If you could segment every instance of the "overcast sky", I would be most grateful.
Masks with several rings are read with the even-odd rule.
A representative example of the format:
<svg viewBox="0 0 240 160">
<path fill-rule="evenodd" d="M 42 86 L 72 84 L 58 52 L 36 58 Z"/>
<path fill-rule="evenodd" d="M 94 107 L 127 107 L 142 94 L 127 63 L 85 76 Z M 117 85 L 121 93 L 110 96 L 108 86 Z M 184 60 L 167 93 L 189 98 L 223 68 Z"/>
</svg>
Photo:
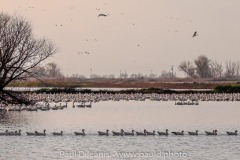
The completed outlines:
<svg viewBox="0 0 240 160">
<path fill-rule="evenodd" d="M 240 60 L 240 0 L 0 0 L 0 7 L 1 11 L 13 14 L 19 14 L 25 17 L 32 22 L 35 34 L 40 37 L 46 37 L 53 41 L 60 50 L 53 58 L 49 60 L 57 63 L 65 74 L 70 75 L 76 73 L 89 76 L 91 67 L 94 73 L 99 74 L 112 74 L 119 75 L 120 70 L 125 71 L 130 74 L 137 73 L 149 74 L 152 69 L 153 73 L 160 74 L 163 70 L 170 71 L 172 64 L 177 75 L 181 76 L 177 68 L 181 61 L 186 60 L 192 60 L 202 54 L 207 56 L 212 59 L 222 62 L 229 60 L 235 61 Z M 110 14 L 106 17 L 98 17 L 99 13 Z M 199 36 L 192 38 L 192 34 L 197 31 Z M 80 54 L 87 52 L 91 54 Z"/>
</svg>

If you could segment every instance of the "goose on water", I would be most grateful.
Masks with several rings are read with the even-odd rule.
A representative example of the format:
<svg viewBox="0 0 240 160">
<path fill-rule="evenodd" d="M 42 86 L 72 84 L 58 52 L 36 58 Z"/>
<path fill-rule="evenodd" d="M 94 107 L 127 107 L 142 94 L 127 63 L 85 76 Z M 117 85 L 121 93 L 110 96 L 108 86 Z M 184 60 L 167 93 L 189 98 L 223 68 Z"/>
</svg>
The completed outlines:
<svg viewBox="0 0 240 160">
<path fill-rule="evenodd" d="M 29 136 L 34 136 L 36 132 L 37 131 L 33 132 L 27 132 L 25 133 Z"/>
<path fill-rule="evenodd" d="M 17 132 L 18 131 L 7 131 L 7 134 L 13 134 Z"/>
<path fill-rule="evenodd" d="M 105 136 L 109 136 L 109 130 L 107 128 L 106 132 L 98 131 L 98 133 L 100 136 L 105 135 Z"/>
<path fill-rule="evenodd" d="M 35 131 L 35 135 L 38 136 L 46 136 L 46 130 L 44 128 L 43 133 Z"/>
<path fill-rule="evenodd" d="M 190 136 L 191 135 L 198 135 L 198 130 L 195 131 L 197 132 L 188 132 Z"/>
<path fill-rule="evenodd" d="M 59 109 L 58 106 L 54 105 L 56 106 L 52 107 L 52 110 L 58 110 Z"/>
<path fill-rule="evenodd" d="M 7 132 L 7 134 L 5 135 L 12 136 L 20 136 L 21 134 L 21 130 L 13 132 Z"/>
<path fill-rule="evenodd" d="M 229 131 L 226 132 L 228 136 L 229 135 L 238 135 L 237 131 L 238 132 L 236 129 L 234 132 L 227 132 Z"/>
<path fill-rule="evenodd" d="M 155 130 L 152 131 L 154 132 L 150 132 L 146 131 L 146 135 L 155 135 Z"/>
<path fill-rule="evenodd" d="M 82 104 L 77 105 L 78 108 L 85 108 L 85 102 L 80 103 Z"/>
<path fill-rule="evenodd" d="M 90 108 L 92 107 L 92 102 L 89 103 L 91 104 L 85 105 L 85 107 Z"/>
<path fill-rule="evenodd" d="M 65 105 L 62 105 L 62 107 L 67 108 L 67 101 Z"/>
<path fill-rule="evenodd" d="M 127 136 L 134 136 L 134 130 L 131 131 L 133 132 L 124 132 L 124 135 Z"/>
<path fill-rule="evenodd" d="M 217 135 L 217 130 L 213 130 L 213 132 L 205 131 L 206 135 Z"/>
<path fill-rule="evenodd" d="M 144 129 L 144 132 L 136 132 L 136 135 L 146 136 L 146 129 Z"/>
<path fill-rule="evenodd" d="M 82 129 L 82 132 L 75 132 L 74 131 L 75 135 L 80 135 L 84 136 L 85 134 L 85 129 Z"/>
<path fill-rule="evenodd" d="M 7 129 L 5 132 L 0 132 L 0 136 L 7 135 L 8 131 Z"/>
<path fill-rule="evenodd" d="M 120 132 L 118 132 L 112 131 L 114 137 L 115 136 L 123 136 L 124 134 L 124 130 L 122 129 L 121 128 Z"/>
<path fill-rule="evenodd" d="M 184 135 L 184 131 L 180 131 L 182 132 L 171 132 L 175 135 Z"/>
<path fill-rule="evenodd" d="M 160 135 L 168 136 L 168 129 L 166 129 L 166 132 L 158 132 L 159 135 L 162 136 Z"/>
<path fill-rule="evenodd" d="M 62 136 L 63 135 L 63 131 L 59 132 L 53 132 L 53 135 L 58 136 Z"/>
</svg>

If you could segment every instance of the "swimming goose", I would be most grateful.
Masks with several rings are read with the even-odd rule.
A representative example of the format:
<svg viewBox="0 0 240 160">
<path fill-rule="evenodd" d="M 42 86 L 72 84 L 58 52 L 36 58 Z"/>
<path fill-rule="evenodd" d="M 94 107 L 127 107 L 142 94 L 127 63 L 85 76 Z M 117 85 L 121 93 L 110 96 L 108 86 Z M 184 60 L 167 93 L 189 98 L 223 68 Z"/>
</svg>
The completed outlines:
<svg viewBox="0 0 240 160">
<path fill-rule="evenodd" d="M 109 132 L 108 134 L 109 130 L 107 128 L 106 132 L 98 131 L 98 133 L 100 136 L 104 135 L 109 136 Z"/>
<path fill-rule="evenodd" d="M 10 136 L 20 136 L 21 134 L 21 130 L 13 132 L 7 132 L 7 134 L 5 135 Z"/>
<path fill-rule="evenodd" d="M 213 130 L 213 132 L 205 131 L 206 135 L 217 135 L 217 130 Z"/>
<path fill-rule="evenodd" d="M 25 133 L 29 136 L 31 136 L 35 135 L 36 131 L 34 132 L 27 132 Z"/>
<path fill-rule="evenodd" d="M 92 107 L 92 102 L 89 103 L 91 104 L 85 105 L 85 107 L 90 108 Z"/>
<path fill-rule="evenodd" d="M 82 129 L 82 132 L 75 132 L 74 131 L 75 135 L 80 135 L 84 136 L 85 134 L 85 129 Z"/>
<path fill-rule="evenodd" d="M 63 135 L 63 131 L 59 132 L 61 133 L 57 132 L 53 132 L 53 135 L 58 136 L 62 136 Z"/>
<path fill-rule="evenodd" d="M 228 136 L 229 135 L 238 135 L 237 131 L 238 132 L 236 129 L 234 132 L 227 132 L 229 131 L 226 132 Z"/>
<path fill-rule="evenodd" d="M 160 135 L 168 136 L 168 129 L 166 129 L 166 132 L 158 132 L 159 135 L 162 136 Z"/>
<path fill-rule="evenodd" d="M 54 105 L 56 106 L 52 107 L 52 110 L 58 110 L 59 109 L 58 106 Z"/>
<path fill-rule="evenodd" d="M 35 135 L 38 136 L 46 136 L 46 130 L 44 128 L 43 133 L 35 131 Z"/>
<path fill-rule="evenodd" d="M 124 130 L 122 129 L 121 128 L 120 132 L 118 132 L 112 131 L 114 137 L 115 136 L 123 136 L 124 134 Z"/>
<path fill-rule="evenodd" d="M 154 132 L 150 132 L 146 131 L 146 135 L 155 135 L 155 130 L 152 131 Z"/>
<path fill-rule="evenodd" d="M 67 108 L 67 101 L 66 104 L 62 106 L 63 108 Z"/>
<path fill-rule="evenodd" d="M 184 135 L 184 131 L 180 131 L 182 132 L 171 132 L 175 135 Z"/>
<path fill-rule="evenodd" d="M 124 135 L 127 136 L 134 136 L 134 130 L 131 131 L 133 132 L 124 132 Z"/>
<path fill-rule="evenodd" d="M 197 132 L 188 132 L 190 136 L 191 135 L 198 135 L 198 130 L 195 131 Z"/>
<path fill-rule="evenodd" d="M 85 108 L 85 102 L 80 103 L 82 104 L 77 105 L 78 108 Z"/>
<path fill-rule="evenodd" d="M 8 131 L 7 129 L 5 132 L 0 132 L 0 136 L 5 135 L 7 135 Z"/>
<path fill-rule="evenodd" d="M 60 106 L 57 107 L 61 110 L 65 109 L 63 108 L 65 107 L 61 105 L 61 104 L 60 102 Z"/>
<path fill-rule="evenodd" d="M 144 129 L 144 132 L 136 132 L 136 135 L 139 135 L 146 136 L 146 129 Z"/>
</svg>

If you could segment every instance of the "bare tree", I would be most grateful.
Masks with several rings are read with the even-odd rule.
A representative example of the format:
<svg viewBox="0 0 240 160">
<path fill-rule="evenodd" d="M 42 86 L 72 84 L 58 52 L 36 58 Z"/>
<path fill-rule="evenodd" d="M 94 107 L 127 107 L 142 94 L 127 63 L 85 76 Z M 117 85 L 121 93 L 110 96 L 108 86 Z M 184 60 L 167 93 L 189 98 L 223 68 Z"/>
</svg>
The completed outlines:
<svg viewBox="0 0 240 160">
<path fill-rule="evenodd" d="M 233 78 L 235 76 L 239 76 L 239 72 L 240 66 L 239 62 L 235 62 L 230 61 L 226 62 L 225 67 L 225 76 L 228 78 Z"/>
<path fill-rule="evenodd" d="M 223 75 L 223 67 L 221 63 L 216 61 L 212 61 L 210 64 L 212 76 L 216 78 L 221 78 Z"/>
<path fill-rule="evenodd" d="M 208 59 L 209 58 L 203 55 L 202 55 L 198 57 L 194 62 L 196 66 L 196 70 L 198 75 L 200 76 L 198 77 L 204 78 L 208 78 L 212 77 L 211 71 L 210 64 L 211 61 Z"/>
<path fill-rule="evenodd" d="M 13 16 L 8 14 L 0 13 L 0 92 L 9 95 L 13 99 L 17 99 L 15 97 L 5 91 L 4 88 L 12 82 L 15 81 L 25 80 L 25 79 L 36 76 L 38 74 L 34 68 L 40 65 L 40 63 L 49 57 L 53 55 L 56 51 L 55 45 L 45 39 L 36 39 L 33 34 L 31 24 L 21 16 Z M 7 99 L 1 96 L 2 100 L 6 100 Z"/>
<path fill-rule="evenodd" d="M 240 69 L 240 64 L 238 60 L 236 63 L 236 76 L 239 77 Z"/>
<path fill-rule="evenodd" d="M 45 68 L 46 75 L 50 78 L 59 78 L 64 77 L 60 69 L 56 63 L 48 63 Z"/>
<path fill-rule="evenodd" d="M 179 68 L 179 70 L 184 72 L 186 74 L 191 77 L 195 77 L 195 69 L 193 65 L 190 61 L 185 61 L 181 62 L 181 63 L 178 68 Z"/>
<path fill-rule="evenodd" d="M 160 74 L 159 78 L 175 78 L 177 77 L 173 74 L 172 73 L 171 71 L 162 71 L 161 76 Z"/>
</svg>

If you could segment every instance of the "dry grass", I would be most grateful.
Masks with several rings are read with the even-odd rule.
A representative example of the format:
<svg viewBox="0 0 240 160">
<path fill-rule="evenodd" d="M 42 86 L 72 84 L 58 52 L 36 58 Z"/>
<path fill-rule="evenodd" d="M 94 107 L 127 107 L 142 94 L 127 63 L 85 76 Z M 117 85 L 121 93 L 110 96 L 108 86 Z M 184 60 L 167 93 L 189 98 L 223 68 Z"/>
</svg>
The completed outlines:
<svg viewBox="0 0 240 160">
<path fill-rule="evenodd" d="M 208 79 L 183 79 L 178 78 L 170 79 L 78 79 L 66 78 L 62 78 L 60 79 L 43 79 L 41 82 L 37 80 L 31 80 L 19 82 L 15 82 L 10 85 L 10 86 L 17 87 L 76 87 L 97 88 L 152 88 L 173 89 L 214 89 L 216 86 L 224 84 L 225 85 L 232 84 L 236 84 L 236 82 L 232 81 L 212 81 Z"/>
</svg>

